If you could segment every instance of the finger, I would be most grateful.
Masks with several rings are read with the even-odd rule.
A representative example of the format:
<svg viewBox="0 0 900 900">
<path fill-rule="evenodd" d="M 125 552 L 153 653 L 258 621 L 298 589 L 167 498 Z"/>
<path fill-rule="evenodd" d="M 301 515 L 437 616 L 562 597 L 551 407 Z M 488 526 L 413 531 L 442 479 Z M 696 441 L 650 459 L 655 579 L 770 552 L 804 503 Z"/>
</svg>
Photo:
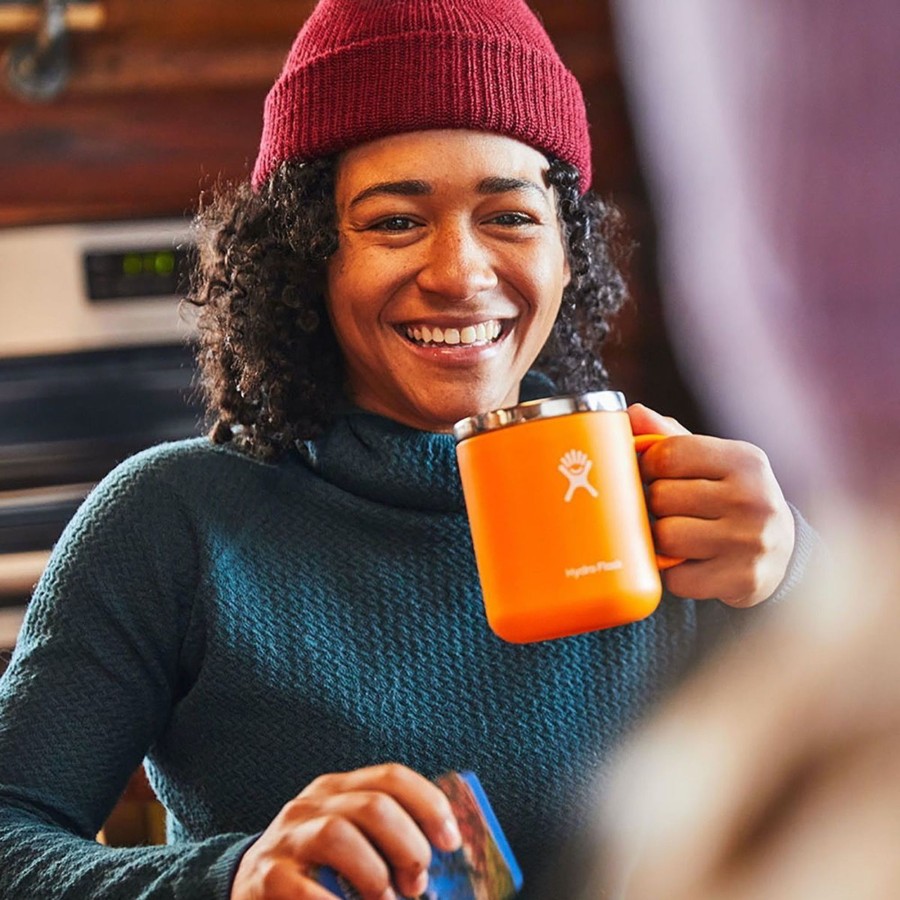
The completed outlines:
<svg viewBox="0 0 900 900">
<path fill-rule="evenodd" d="M 639 463 L 642 478 L 646 483 L 661 478 L 696 478 L 714 480 L 722 479 L 734 473 L 759 466 L 765 459 L 764 453 L 754 446 L 742 442 L 701 435 L 686 435 L 672 437 L 652 445 L 640 456 Z"/>
<path fill-rule="evenodd" d="M 656 550 L 663 555 L 682 558 L 688 560 L 709 560 L 734 550 L 732 534 L 722 528 L 718 519 L 704 519 L 686 516 L 670 515 L 656 520 L 650 524 Z"/>
<path fill-rule="evenodd" d="M 329 890 L 313 880 L 295 872 L 290 882 L 285 882 L 285 890 L 275 898 L 271 898 L 271 900 L 306 900 L 335 900 L 335 895 Z M 395 900 L 389 893 L 383 900 Z M 265 900 L 270 900 L 269 893 L 264 894 Z"/>
<path fill-rule="evenodd" d="M 729 510 L 728 496 L 722 491 L 722 482 L 708 479 L 682 479 L 664 478 L 655 480 L 648 484 L 645 491 L 648 509 L 653 516 L 660 518 L 671 516 L 685 516 L 703 519 L 715 519 L 724 516 Z"/>
<path fill-rule="evenodd" d="M 692 478 L 662 478 L 654 480 L 644 487 L 649 511 L 658 518 L 670 516 L 688 516 L 700 519 L 730 519 L 748 529 L 752 527 L 761 529 L 776 517 L 785 525 L 794 519 L 775 480 L 749 484 L 737 476 L 720 479 Z M 782 534 L 779 539 L 785 539 L 786 535 Z"/>
<path fill-rule="evenodd" d="M 305 876 L 290 862 L 285 862 L 271 866 L 260 881 L 259 887 L 254 896 L 258 895 L 267 900 L 334 900 L 334 894 L 313 880 Z"/>
<path fill-rule="evenodd" d="M 349 820 L 337 815 L 324 815 L 320 817 L 301 822 L 292 829 L 288 849 L 299 870 L 308 869 L 312 865 L 330 867 L 349 881 L 362 896 L 374 900 L 394 900 L 395 896 L 391 881 L 391 874 L 387 864 L 361 831 Z"/>
<path fill-rule="evenodd" d="M 410 768 L 394 763 L 388 763 L 344 773 L 337 773 L 321 776 L 302 792 L 300 796 L 363 790 L 382 791 L 393 797 L 413 818 L 430 843 L 442 850 L 453 851 L 460 847 L 461 839 L 455 817 L 447 797 L 435 784 Z"/>
<path fill-rule="evenodd" d="M 630 405 L 627 410 L 631 424 L 634 435 L 645 434 L 684 435 L 691 433 L 674 418 L 665 416 L 639 403 Z"/>
<path fill-rule="evenodd" d="M 419 826 L 395 798 L 382 791 L 353 791 L 326 797 L 299 798 L 294 801 L 298 814 L 302 815 L 306 803 L 323 813 L 341 816 L 352 822 L 378 850 L 387 862 L 399 889 L 407 896 L 418 896 L 427 888 L 427 872 L 431 859 L 431 847 Z"/>
<path fill-rule="evenodd" d="M 661 573 L 664 585 L 667 591 L 675 596 L 697 600 L 720 600 L 731 605 L 740 606 L 750 597 L 755 595 L 758 586 L 754 567 L 746 564 L 735 563 L 727 558 L 718 557 L 714 559 L 702 560 L 689 560 Z"/>
</svg>

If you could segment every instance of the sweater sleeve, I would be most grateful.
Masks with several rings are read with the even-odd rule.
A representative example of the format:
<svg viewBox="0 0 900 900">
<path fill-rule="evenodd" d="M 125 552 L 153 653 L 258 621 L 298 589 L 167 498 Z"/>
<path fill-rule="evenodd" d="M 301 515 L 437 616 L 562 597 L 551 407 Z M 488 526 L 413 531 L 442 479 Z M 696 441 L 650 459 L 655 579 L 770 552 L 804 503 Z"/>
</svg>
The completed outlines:
<svg viewBox="0 0 900 900">
<path fill-rule="evenodd" d="M 89 897 L 98 900 L 149 898 L 227 898 L 233 870 L 251 838 L 241 834 L 221 835 L 202 842 L 143 848 L 108 848 L 94 839 L 129 778 L 163 728 L 180 691 L 180 649 L 190 618 L 197 577 L 196 535 L 157 457 L 141 455 L 120 466 L 92 492 L 63 534 L 34 593 L 11 663 L 0 683 L 0 898 L 36 898 Z"/>
</svg>

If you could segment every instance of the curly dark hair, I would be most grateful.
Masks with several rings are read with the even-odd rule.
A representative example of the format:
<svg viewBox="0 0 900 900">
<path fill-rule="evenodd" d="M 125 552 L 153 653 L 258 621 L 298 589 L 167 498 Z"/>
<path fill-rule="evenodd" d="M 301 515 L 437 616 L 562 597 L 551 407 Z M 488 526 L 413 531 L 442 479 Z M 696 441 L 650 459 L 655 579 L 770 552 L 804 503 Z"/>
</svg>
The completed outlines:
<svg viewBox="0 0 900 900">
<path fill-rule="evenodd" d="M 326 264 L 338 245 L 334 191 L 336 157 L 304 163 L 284 162 L 257 194 L 246 182 L 218 188 L 203 197 L 194 225 L 198 257 L 187 301 L 200 308 L 197 359 L 214 442 L 234 441 L 243 451 L 262 459 L 277 458 L 297 442 L 317 436 L 331 423 L 342 396 L 344 366 L 325 306 Z M 547 177 L 555 192 L 572 278 L 564 292 L 559 317 L 534 367 L 549 376 L 561 391 L 572 392 L 607 387 L 608 377 L 600 352 L 613 313 L 622 305 L 627 290 L 617 264 L 626 251 L 619 213 L 591 192 L 579 194 L 579 172 L 569 164 L 552 159 Z"/>
</svg>

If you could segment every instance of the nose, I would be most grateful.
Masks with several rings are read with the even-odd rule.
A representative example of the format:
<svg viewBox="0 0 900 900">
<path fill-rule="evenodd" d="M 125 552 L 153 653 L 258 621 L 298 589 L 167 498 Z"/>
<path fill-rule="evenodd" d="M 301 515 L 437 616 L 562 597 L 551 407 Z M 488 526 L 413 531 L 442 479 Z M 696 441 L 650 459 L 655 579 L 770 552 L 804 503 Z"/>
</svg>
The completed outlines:
<svg viewBox="0 0 900 900">
<path fill-rule="evenodd" d="M 416 278 L 421 291 L 456 301 L 466 300 L 492 288 L 497 284 L 497 275 L 488 249 L 470 227 L 462 223 L 438 229 L 431 238 L 426 249 L 426 258 Z"/>
</svg>

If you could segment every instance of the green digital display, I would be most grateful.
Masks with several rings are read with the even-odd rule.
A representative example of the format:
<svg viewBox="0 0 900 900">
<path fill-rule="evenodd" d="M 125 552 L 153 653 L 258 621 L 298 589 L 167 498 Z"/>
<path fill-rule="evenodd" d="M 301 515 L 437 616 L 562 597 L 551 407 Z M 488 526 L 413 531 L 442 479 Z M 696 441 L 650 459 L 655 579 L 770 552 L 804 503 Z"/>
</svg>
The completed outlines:
<svg viewBox="0 0 900 900">
<path fill-rule="evenodd" d="M 92 301 L 105 301 L 183 295 L 188 283 L 189 272 L 193 257 L 193 248 L 173 248 L 147 248 L 113 251 L 89 251 L 84 254 L 84 267 L 88 298 Z"/>
<path fill-rule="evenodd" d="M 127 253 L 122 258 L 122 274 L 126 276 L 138 276 L 146 274 L 166 277 L 172 275 L 176 268 L 176 256 L 174 251 L 167 250 L 138 253 Z"/>
</svg>

